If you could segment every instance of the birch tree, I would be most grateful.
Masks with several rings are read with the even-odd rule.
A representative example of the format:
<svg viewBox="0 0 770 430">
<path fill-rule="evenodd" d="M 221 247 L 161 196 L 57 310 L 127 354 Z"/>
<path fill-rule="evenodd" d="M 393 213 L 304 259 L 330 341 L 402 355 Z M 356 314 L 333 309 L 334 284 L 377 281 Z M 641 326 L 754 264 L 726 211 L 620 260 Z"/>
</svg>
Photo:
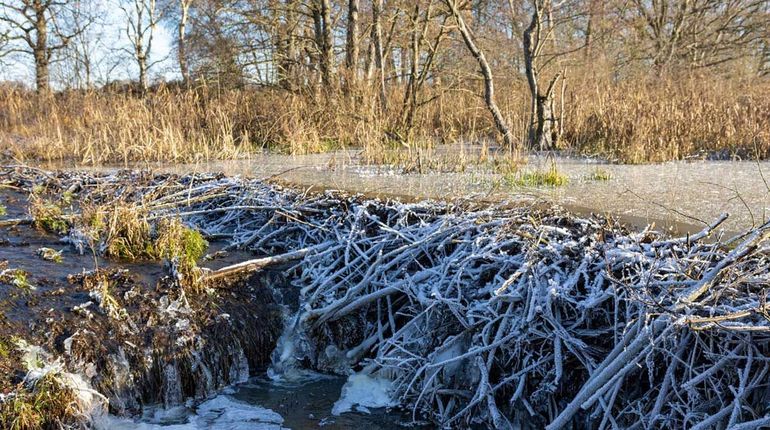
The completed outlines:
<svg viewBox="0 0 770 430">
<path fill-rule="evenodd" d="M 189 18 L 190 10 L 193 0 L 179 0 L 178 4 L 179 10 L 179 18 L 177 26 L 177 51 L 178 63 L 184 84 L 189 84 L 190 78 L 190 73 L 187 55 L 187 27 Z"/>
<path fill-rule="evenodd" d="M 135 62 L 138 69 L 138 83 L 141 91 L 145 92 L 148 87 L 148 75 L 150 68 L 158 62 L 151 59 L 152 46 L 155 32 L 161 18 L 161 13 L 156 0 L 131 0 L 121 2 L 120 7 L 125 17 L 125 32 L 130 48 L 128 52 Z"/>
</svg>

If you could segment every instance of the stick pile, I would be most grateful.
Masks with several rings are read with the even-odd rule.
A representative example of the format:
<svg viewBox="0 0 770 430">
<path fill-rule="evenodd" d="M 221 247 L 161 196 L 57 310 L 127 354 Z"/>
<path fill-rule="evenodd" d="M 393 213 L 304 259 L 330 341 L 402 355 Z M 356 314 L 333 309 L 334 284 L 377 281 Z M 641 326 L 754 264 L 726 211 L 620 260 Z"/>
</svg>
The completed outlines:
<svg viewBox="0 0 770 430">
<path fill-rule="evenodd" d="M 310 196 L 254 180 L 201 175 L 178 177 L 123 172 L 117 175 L 51 174 L 16 169 L 0 176 L 24 187 L 43 184 L 80 193 L 90 199 L 126 198 L 141 201 L 155 217 L 179 216 L 208 235 L 289 265 L 303 302 L 294 323 L 292 360 L 320 370 L 343 372 L 353 369 L 392 379 L 395 394 L 417 419 L 426 418 L 448 428 L 477 424 L 498 428 L 720 428 L 749 429 L 770 425 L 770 318 L 766 297 L 770 284 L 770 225 L 725 242 L 716 231 L 723 218 L 693 237 L 669 238 L 650 231 L 631 233 L 607 219 L 580 219 L 556 209 L 541 212 L 530 208 L 467 210 L 458 206 L 428 203 L 405 204 L 323 194 Z"/>
</svg>

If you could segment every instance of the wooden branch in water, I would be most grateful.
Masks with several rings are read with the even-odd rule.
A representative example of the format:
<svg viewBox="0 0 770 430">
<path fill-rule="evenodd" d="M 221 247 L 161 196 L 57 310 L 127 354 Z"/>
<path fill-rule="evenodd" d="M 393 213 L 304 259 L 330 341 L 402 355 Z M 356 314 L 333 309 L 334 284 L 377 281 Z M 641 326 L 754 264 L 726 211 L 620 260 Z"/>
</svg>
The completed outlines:
<svg viewBox="0 0 770 430">
<path fill-rule="evenodd" d="M 0 220 L 0 227 L 9 227 L 19 225 L 28 225 L 32 224 L 34 220 L 31 218 L 16 218 L 18 219 L 14 219 Z"/>
<path fill-rule="evenodd" d="M 212 280 L 225 278 L 236 275 L 258 271 L 270 266 L 278 265 L 301 259 L 310 253 L 319 251 L 326 247 L 326 245 L 309 247 L 278 255 L 254 259 L 224 267 L 209 273 L 205 276 L 205 280 Z"/>
</svg>

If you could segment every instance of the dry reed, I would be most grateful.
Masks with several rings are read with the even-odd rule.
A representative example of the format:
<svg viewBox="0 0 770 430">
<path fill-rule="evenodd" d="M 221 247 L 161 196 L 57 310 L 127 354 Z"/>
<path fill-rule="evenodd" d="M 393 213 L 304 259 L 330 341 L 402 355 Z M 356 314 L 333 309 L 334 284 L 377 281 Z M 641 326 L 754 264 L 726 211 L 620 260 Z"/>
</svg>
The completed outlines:
<svg viewBox="0 0 770 430">
<path fill-rule="evenodd" d="M 226 91 L 159 89 L 143 97 L 114 91 L 64 92 L 40 99 L 24 89 L 0 86 L 0 146 L 5 157 L 22 161 L 72 162 L 89 165 L 140 162 L 188 162 L 246 157 L 256 151 L 269 150 L 293 154 L 318 153 L 345 147 L 362 147 L 365 162 L 429 167 L 438 144 L 487 142 L 494 137 L 494 127 L 475 89 L 443 91 L 427 88 L 422 98 L 434 100 L 418 109 L 412 125 L 404 124 L 400 109 L 404 89 L 394 84 L 388 94 L 389 110 L 379 110 L 377 96 L 365 88 L 352 96 L 292 92 L 276 89 L 247 89 Z M 689 77 L 677 79 L 627 79 L 620 83 L 586 74 L 571 80 L 566 94 L 564 135 L 559 148 L 629 163 L 653 162 L 694 157 L 716 157 L 767 158 L 770 154 L 770 99 L 762 95 L 770 93 L 770 82 L 732 81 L 716 77 Z M 523 142 L 527 132 L 528 98 L 524 84 L 517 80 L 499 80 L 498 101 L 513 130 Z"/>
</svg>

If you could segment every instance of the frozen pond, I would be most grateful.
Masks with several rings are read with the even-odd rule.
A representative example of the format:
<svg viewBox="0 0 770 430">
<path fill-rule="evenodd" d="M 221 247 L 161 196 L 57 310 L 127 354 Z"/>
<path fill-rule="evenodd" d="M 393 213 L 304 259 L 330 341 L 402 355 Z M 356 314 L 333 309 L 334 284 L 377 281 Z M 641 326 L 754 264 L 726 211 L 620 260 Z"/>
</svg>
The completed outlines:
<svg viewBox="0 0 770 430">
<path fill-rule="evenodd" d="M 513 204 L 527 204 L 545 200 L 563 205 L 579 213 L 606 213 L 616 215 L 638 227 L 654 221 L 658 227 L 682 231 L 697 230 L 726 211 L 731 216 L 723 228 L 734 232 L 762 224 L 770 218 L 770 162 L 701 161 L 643 165 L 618 165 L 602 163 L 594 160 L 560 157 L 554 158 L 558 171 L 570 178 L 568 184 L 560 187 L 524 187 L 513 185 L 500 174 L 481 169 L 470 169 L 462 173 L 405 173 L 390 167 L 361 165 L 358 160 L 358 152 L 341 151 L 329 154 L 301 156 L 275 155 L 257 155 L 247 159 L 184 165 L 163 166 L 142 164 L 129 166 L 181 173 L 206 171 L 269 178 L 313 190 L 337 189 L 379 197 L 444 200 L 470 198 L 479 201 L 509 201 Z M 548 170 L 552 160 L 532 155 L 523 171 Z M 610 180 L 594 180 L 589 177 L 598 170 L 611 174 Z"/>
</svg>

